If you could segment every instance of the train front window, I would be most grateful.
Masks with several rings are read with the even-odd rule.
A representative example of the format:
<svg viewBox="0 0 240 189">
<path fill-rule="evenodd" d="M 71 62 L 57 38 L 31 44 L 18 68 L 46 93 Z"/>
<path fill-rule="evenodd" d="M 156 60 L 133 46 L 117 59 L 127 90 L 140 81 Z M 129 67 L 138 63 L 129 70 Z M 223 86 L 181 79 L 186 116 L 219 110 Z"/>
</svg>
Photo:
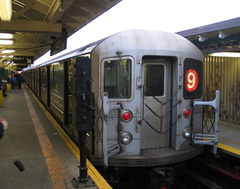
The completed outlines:
<svg viewBox="0 0 240 189">
<path fill-rule="evenodd" d="M 104 64 L 104 92 L 107 92 L 109 98 L 130 98 L 131 96 L 131 74 L 132 64 L 130 59 L 123 59 L 119 60 L 115 60 L 105 61 Z"/>
<path fill-rule="evenodd" d="M 144 68 L 144 96 L 163 96 L 164 94 L 164 65 L 160 65 L 147 64 Z"/>
</svg>

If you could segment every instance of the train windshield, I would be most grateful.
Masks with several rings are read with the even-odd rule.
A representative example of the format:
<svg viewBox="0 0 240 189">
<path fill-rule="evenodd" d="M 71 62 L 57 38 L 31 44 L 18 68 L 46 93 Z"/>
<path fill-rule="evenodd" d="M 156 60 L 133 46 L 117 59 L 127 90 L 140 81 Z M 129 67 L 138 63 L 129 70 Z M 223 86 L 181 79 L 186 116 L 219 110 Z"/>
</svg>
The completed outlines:
<svg viewBox="0 0 240 189">
<path fill-rule="evenodd" d="M 104 92 L 107 92 L 109 98 L 130 98 L 131 96 L 131 77 L 132 63 L 130 59 L 123 59 L 119 60 L 115 60 L 105 61 L 104 64 Z"/>
</svg>

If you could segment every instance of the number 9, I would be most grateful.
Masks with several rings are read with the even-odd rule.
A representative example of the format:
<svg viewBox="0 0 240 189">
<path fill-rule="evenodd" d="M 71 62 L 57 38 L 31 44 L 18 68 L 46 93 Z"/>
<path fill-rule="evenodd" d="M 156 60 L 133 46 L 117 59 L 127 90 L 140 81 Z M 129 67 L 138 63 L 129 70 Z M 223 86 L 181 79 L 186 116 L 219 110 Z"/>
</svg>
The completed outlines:
<svg viewBox="0 0 240 189">
<path fill-rule="evenodd" d="M 187 91 L 191 92 L 195 91 L 198 86 L 198 84 L 199 80 L 198 75 L 196 71 L 192 69 L 189 69 L 185 74 L 185 87 Z"/>
</svg>

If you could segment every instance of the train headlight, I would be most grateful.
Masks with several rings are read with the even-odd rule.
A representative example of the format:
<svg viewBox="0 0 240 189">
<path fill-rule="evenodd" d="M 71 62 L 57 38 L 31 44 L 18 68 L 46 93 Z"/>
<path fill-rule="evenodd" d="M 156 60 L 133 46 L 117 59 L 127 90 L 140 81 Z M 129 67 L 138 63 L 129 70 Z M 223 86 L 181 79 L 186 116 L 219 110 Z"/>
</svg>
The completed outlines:
<svg viewBox="0 0 240 189">
<path fill-rule="evenodd" d="M 132 134 L 128 132 L 123 132 L 125 133 L 122 133 L 120 141 L 122 142 L 120 143 L 126 144 L 124 145 L 131 143 L 132 139 L 133 139 Z"/>
<path fill-rule="evenodd" d="M 129 110 L 123 109 L 125 110 L 121 110 L 121 120 L 124 122 L 130 122 L 132 120 L 133 116 L 132 112 Z"/>
<path fill-rule="evenodd" d="M 191 129 L 188 127 L 184 128 L 184 129 L 182 133 L 183 137 L 186 139 L 190 139 L 190 138 L 192 134 Z"/>
</svg>

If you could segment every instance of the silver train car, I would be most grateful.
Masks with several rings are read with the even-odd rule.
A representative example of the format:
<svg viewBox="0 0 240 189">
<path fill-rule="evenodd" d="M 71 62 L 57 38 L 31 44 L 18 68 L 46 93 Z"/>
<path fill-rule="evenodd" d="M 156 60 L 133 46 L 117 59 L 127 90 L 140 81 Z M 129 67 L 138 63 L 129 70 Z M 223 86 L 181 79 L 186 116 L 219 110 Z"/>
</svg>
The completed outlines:
<svg viewBox="0 0 240 189">
<path fill-rule="evenodd" d="M 90 59 L 91 63 L 91 88 L 94 105 L 94 114 L 91 118 L 92 128 L 87 134 L 88 157 L 94 165 L 103 167 L 107 170 L 121 168 L 158 167 L 170 165 L 190 159 L 202 152 L 202 145 L 194 143 L 194 136 L 202 132 L 202 106 L 194 106 L 194 101 L 201 101 L 203 92 L 203 55 L 198 48 L 185 38 L 172 33 L 156 31 L 132 30 L 121 32 L 54 58 L 36 66 L 25 69 L 23 74 L 27 84 L 46 107 L 54 116 L 65 130 L 73 139 L 77 140 L 78 134 L 75 123 L 77 112 L 75 107 L 76 101 L 76 94 L 75 90 L 76 78 L 75 64 L 83 57 Z"/>
</svg>

